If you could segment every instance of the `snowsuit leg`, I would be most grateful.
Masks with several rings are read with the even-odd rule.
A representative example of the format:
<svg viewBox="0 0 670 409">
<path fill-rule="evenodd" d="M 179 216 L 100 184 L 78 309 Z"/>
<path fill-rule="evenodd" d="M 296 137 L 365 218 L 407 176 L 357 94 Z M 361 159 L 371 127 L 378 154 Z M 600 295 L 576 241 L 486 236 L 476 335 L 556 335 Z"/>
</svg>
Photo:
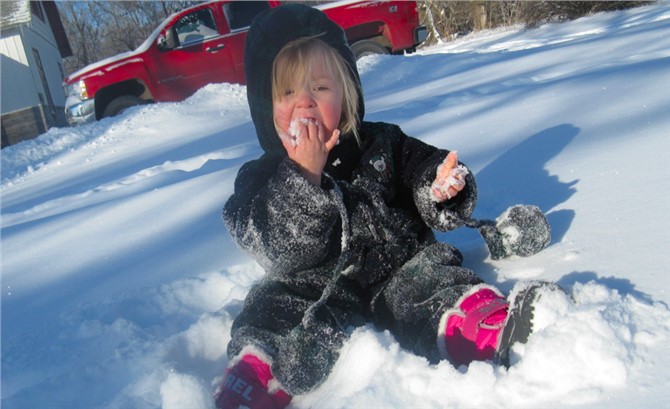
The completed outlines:
<svg viewBox="0 0 670 409">
<path fill-rule="evenodd" d="M 243 309 L 235 319 L 231 331 L 231 340 L 228 346 L 228 357 L 235 357 L 246 345 L 256 345 L 273 356 L 280 347 L 281 337 L 285 336 L 301 321 L 303 311 L 310 305 L 309 301 L 294 294 L 281 283 L 273 280 L 264 279 L 252 287 L 244 301 Z"/>
<path fill-rule="evenodd" d="M 355 305 L 347 305 L 350 309 L 341 308 L 328 304 L 323 307 L 317 312 L 316 319 L 306 328 L 302 321 L 305 312 L 319 297 L 313 298 L 294 291 L 286 284 L 266 277 L 252 288 L 245 300 L 243 309 L 234 322 L 231 333 L 232 338 L 228 346 L 228 357 L 235 357 L 246 345 L 254 345 L 265 351 L 273 358 L 272 373 L 285 391 L 292 395 L 306 393 L 326 379 L 339 355 L 339 351 L 347 337 L 343 330 L 350 325 L 361 325 L 363 320 Z M 335 300 L 342 302 L 342 297 L 350 301 L 359 295 L 345 286 L 339 286 Z M 366 302 L 359 297 L 361 309 Z"/>
<path fill-rule="evenodd" d="M 473 286 L 484 282 L 475 273 L 468 269 L 461 267 L 462 255 L 455 247 L 445 243 L 435 243 L 418 253 L 398 270 L 377 293 L 373 306 L 374 318 L 377 324 L 390 330 L 402 346 L 434 362 L 441 360 L 436 341 L 440 319 L 444 312 L 453 306 L 460 297 Z"/>
</svg>

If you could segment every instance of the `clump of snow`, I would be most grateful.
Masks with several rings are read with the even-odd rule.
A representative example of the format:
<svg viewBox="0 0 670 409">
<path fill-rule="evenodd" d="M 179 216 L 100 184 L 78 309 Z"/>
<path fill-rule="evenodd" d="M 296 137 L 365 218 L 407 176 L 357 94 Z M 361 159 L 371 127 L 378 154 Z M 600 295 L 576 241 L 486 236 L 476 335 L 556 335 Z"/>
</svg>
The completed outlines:
<svg viewBox="0 0 670 409">
<path fill-rule="evenodd" d="M 536 332 L 526 345 L 515 346 L 510 370 L 482 361 L 458 369 L 445 362 L 434 365 L 402 349 L 390 335 L 370 327 L 355 329 L 325 385 L 292 401 L 291 408 L 448 407 L 663 407 L 670 387 L 670 319 L 667 269 L 670 264 L 669 171 L 663 152 L 670 151 L 670 95 L 662 84 L 670 83 L 670 4 L 661 3 L 636 9 L 597 15 L 564 24 L 548 24 L 536 30 L 510 29 L 479 33 L 407 56 L 363 57 L 360 64 L 366 100 L 366 120 L 398 123 L 406 133 L 443 148 L 455 149 L 477 179 L 479 200 L 474 217 L 490 219 L 515 203 L 535 204 L 548 216 L 553 239 L 545 250 L 529 258 L 492 260 L 478 231 L 466 228 L 438 236 L 463 251 L 466 266 L 507 293 L 521 280 L 552 280 L 566 288 L 574 303 L 559 297 L 546 299 L 537 313 Z M 119 117 L 76 128 L 53 128 L 39 138 L 2 149 L 2 283 L 2 408 L 212 408 L 211 396 L 225 371 L 231 325 L 249 289 L 265 272 L 232 242 L 219 217 L 240 165 L 261 155 L 247 105 L 245 86 L 213 83 L 181 103 L 154 104 L 130 109 Z"/>
<path fill-rule="evenodd" d="M 450 188 L 462 189 L 465 185 L 465 178 L 469 173 L 468 169 L 463 165 L 458 165 L 452 170 L 447 178 L 441 179 L 436 179 L 431 186 L 431 198 L 436 202 L 441 202 L 440 197 L 446 197 L 447 200 L 452 198 L 449 192 Z M 444 164 L 444 162 L 438 166 L 437 173 L 439 175 Z"/>
<path fill-rule="evenodd" d="M 200 379 L 190 375 L 174 373 L 170 373 L 160 387 L 161 399 L 161 408 L 166 409 L 200 408 L 207 409 L 214 408 L 214 403 L 208 386 L 202 383 Z"/>
<path fill-rule="evenodd" d="M 306 126 L 310 124 L 314 124 L 319 127 L 319 123 L 312 119 L 304 118 L 300 117 L 294 119 L 289 123 L 289 127 L 287 132 L 279 131 L 278 133 L 281 138 L 287 141 L 290 145 L 294 147 L 298 146 L 301 140 L 302 136 L 302 130 L 301 125 Z"/>
</svg>

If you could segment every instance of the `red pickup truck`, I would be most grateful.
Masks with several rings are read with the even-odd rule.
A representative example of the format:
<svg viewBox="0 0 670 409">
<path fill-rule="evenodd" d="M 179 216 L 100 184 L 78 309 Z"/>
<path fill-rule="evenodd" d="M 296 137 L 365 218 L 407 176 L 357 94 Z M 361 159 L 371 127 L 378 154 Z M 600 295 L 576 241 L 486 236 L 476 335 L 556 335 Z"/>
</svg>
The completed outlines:
<svg viewBox="0 0 670 409">
<path fill-rule="evenodd" d="M 85 67 L 65 78 L 64 83 L 67 97 L 65 110 L 68 121 L 71 125 L 89 122 L 105 117 L 117 115 L 131 106 L 152 102 L 181 101 L 194 93 L 206 84 L 224 82 L 244 84 L 244 49 L 247 31 L 254 17 L 267 8 L 280 6 L 281 1 L 215 1 L 188 8 L 174 14 L 162 22 L 137 50 L 112 57 Z M 316 6 L 345 30 L 349 42 L 357 57 L 372 53 L 395 53 L 412 50 L 425 39 L 426 31 L 419 23 L 416 1 L 338 1 Z"/>
</svg>

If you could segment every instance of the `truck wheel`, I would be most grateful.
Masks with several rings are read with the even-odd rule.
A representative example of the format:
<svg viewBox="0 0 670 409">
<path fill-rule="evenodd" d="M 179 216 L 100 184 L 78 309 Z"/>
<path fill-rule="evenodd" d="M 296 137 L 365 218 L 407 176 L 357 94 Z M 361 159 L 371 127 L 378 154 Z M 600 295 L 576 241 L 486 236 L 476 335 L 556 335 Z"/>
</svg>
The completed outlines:
<svg viewBox="0 0 670 409">
<path fill-rule="evenodd" d="M 127 109 L 133 106 L 141 105 L 146 104 L 146 101 L 138 97 L 131 95 L 124 95 L 114 99 L 108 104 L 103 113 L 103 117 L 112 117 L 118 115 L 122 113 Z"/>
<path fill-rule="evenodd" d="M 376 54 L 388 54 L 390 53 L 389 49 L 378 43 L 372 40 L 362 40 L 352 44 L 351 48 L 357 60 L 364 56 Z"/>
</svg>

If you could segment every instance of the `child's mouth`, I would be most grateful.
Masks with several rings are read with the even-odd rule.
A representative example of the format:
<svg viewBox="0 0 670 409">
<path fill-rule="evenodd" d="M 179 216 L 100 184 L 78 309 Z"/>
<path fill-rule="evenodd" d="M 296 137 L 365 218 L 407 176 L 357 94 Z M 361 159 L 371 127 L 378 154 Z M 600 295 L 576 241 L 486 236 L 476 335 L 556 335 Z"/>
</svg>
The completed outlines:
<svg viewBox="0 0 670 409">
<path fill-rule="evenodd" d="M 289 125 L 288 132 L 289 135 L 295 138 L 299 138 L 301 131 L 299 125 L 309 125 L 310 123 L 314 124 L 318 126 L 320 123 L 313 118 L 308 118 L 300 117 L 292 120 Z"/>
</svg>

